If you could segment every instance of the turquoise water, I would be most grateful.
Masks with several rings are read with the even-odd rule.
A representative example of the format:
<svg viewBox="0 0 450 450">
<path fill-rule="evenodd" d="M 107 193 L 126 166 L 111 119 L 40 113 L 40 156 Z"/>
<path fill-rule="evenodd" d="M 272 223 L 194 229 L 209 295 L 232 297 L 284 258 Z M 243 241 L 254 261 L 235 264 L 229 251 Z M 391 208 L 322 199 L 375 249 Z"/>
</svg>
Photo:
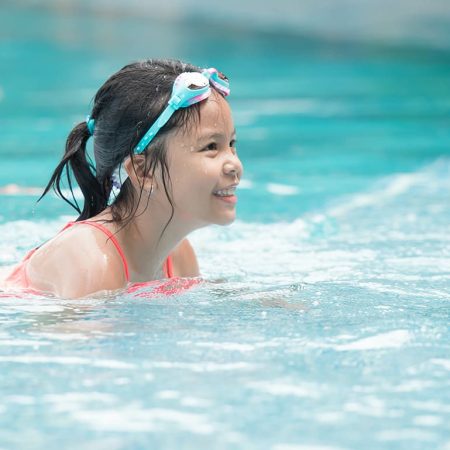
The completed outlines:
<svg viewBox="0 0 450 450">
<path fill-rule="evenodd" d="M 211 227 L 191 235 L 206 283 L 180 295 L 150 297 L 150 290 L 109 298 L 72 301 L 0 293 L 0 449 L 138 449 L 142 448 L 311 450 L 450 449 L 449 329 L 450 271 L 450 107 L 450 54 L 438 50 L 338 43 L 209 26 L 182 22 L 176 32 L 145 17 L 85 16 L 75 10 L 31 10 L 0 6 L 0 183 L 43 188 L 60 154 L 69 129 L 89 112 L 89 103 L 103 79 L 129 61 L 149 56 L 177 57 L 223 70 L 231 78 L 233 108 L 245 176 L 240 190 L 237 222 L 228 228 Z M 0 195 L 0 264 L 5 267 L 18 261 L 26 250 L 52 236 L 73 214 L 61 201 L 51 196 L 38 205 L 34 195 Z"/>
</svg>

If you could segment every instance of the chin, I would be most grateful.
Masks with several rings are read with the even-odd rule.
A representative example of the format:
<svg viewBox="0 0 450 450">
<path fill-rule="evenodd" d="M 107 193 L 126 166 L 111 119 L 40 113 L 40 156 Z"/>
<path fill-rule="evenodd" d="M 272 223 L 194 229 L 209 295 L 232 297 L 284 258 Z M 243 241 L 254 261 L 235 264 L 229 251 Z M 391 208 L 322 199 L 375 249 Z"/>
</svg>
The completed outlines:
<svg viewBox="0 0 450 450">
<path fill-rule="evenodd" d="M 217 225 L 225 226 L 230 225 L 235 221 L 236 217 L 236 216 L 234 213 L 233 215 L 227 216 L 222 217 L 214 222 Z"/>
</svg>

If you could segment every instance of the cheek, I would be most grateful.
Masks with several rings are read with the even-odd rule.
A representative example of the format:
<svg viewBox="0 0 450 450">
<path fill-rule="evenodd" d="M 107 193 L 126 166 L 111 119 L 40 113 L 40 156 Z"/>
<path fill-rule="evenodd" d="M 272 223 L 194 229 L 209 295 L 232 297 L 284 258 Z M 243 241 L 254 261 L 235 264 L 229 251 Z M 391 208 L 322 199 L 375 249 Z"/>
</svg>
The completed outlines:
<svg viewBox="0 0 450 450">
<path fill-rule="evenodd" d="M 216 178 L 210 164 L 206 161 L 198 161 L 197 164 L 186 164 L 181 167 L 178 167 L 171 176 L 174 196 L 179 199 L 194 198 L 193 195 L 201 195 L 202 193 L 212 191 L 215 185 Z"/>
<path fill-rule="evenodd" d="M 206 158 L 203 158 L 195 162 L 197 163 L 193 164 L 186 168 L 186 172 L 188 180 L 192 183 L 193 186 L 208 185 L 215 181 L 216 176 L 212 162 Z"/>
</svg>

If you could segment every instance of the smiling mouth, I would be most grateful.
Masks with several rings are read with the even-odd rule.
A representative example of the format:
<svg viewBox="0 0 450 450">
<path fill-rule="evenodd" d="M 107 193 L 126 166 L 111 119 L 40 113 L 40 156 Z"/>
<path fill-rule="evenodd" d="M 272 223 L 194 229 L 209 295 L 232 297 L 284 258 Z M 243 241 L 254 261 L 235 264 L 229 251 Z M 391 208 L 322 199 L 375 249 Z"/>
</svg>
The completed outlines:
<svg viewBox="0 0 450 450">
<path fill-rule="evenodd" d="M 219 195 L 213 194 L 217 199 L 222 201 L 233 205 L 237 203 L 237 196 L 233 194 L 231 195 Z"/>
<path fill-rule="evenodd" d="M 213 194 L 214 195 L 220 197 L 227 197 L 234 196 L 236 188 L 236 185 L 233 185 L 226 188 L 214 191 Z"/>
</svg>

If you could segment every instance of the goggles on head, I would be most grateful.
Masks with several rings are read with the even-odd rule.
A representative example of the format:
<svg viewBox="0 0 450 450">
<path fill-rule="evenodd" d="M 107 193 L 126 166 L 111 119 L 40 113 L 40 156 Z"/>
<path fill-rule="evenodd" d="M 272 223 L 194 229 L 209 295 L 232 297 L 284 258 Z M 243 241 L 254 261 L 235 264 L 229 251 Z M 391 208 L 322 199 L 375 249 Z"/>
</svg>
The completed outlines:
<svg viewBox="0 0 450 450">
<path fill-rule="evenodd" d="M 228 79 L 214 68 L 209 68 L 202 71 L 202 73 L 196 72 L 183 72 L 175 79 L 172 90 L 171 96 L 166 107 L 150 128 L 142 138 L 134 150 L 135 155 L 143 152 L 154 137 L 158 132 L 178 109 L 188 107 L 209 97 L 211 93 L 211 84 L 224 96 L 229 95 L 230 91 Z"/>
</svg>

